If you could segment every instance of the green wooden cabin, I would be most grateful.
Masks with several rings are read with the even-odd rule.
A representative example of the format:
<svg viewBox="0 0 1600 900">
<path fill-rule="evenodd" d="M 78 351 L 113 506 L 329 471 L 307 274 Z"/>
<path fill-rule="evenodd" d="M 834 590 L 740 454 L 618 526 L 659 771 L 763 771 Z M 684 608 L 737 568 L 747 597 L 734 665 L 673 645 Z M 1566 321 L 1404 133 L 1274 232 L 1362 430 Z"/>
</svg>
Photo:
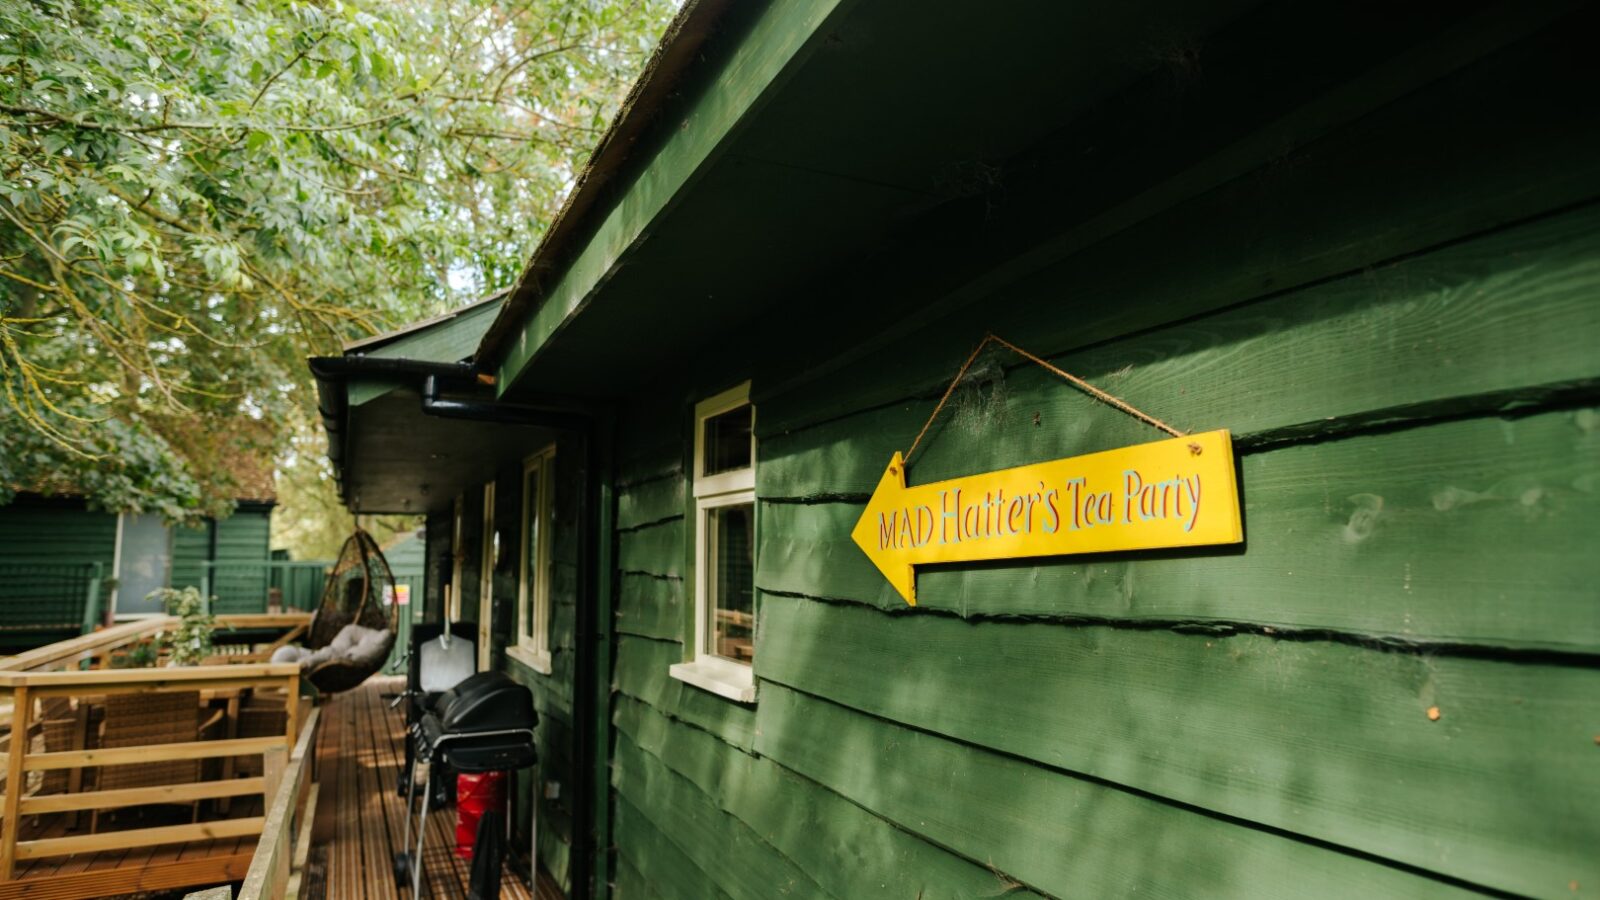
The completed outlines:
<svg viewBox="0 0 1600 900">
<path fill-rule="evenodd" d="M 492 638 L 485 660 L 533 686 L 543 718 L 541 784 L 519 783 L 518 808 L 540 803 L 540 858 L 575 897 L 735 898 L 1600 896 L 1600 127 L 1595 8 L 1576 4 L 1126 3 L 689 2 L 512 292 L 314 364 L 345 499 L 354 511 L 427 514 L 427 616 L 451 604 Z M 910 446 L 968 353 L 991 331 L 1184 430 L 1232 430 L 1246 541 L 1231 547 L 926 566 L 910 609 L 849 537 L 891 455 Z M 1162 435 L 1015 355 L 986 351 L 954 392 L 908 470 L 921 483 L 1140 443 Z"/>
<path fill-rule="evenodd" d="M 162 587 L 209 587 L 221 599 L 218 611 L 258 611 L 264 608 L 269 585 L 270 514 L 276 503 L 268 480 L 266 489 L 251 491 L 259 496 L 237 498 L 235 512 L 223 519 L 209 519 L 198 527 L 168 525 L 158 514 L 116 513 L 94 508 L 81 496 L 22 493 L 0 509 L 0 646 L 13 651 L 46 644 L 88 629 L 107 618 L 128 618 L 161 612 L 157 604 L 145 595 Z"/>
</svg>

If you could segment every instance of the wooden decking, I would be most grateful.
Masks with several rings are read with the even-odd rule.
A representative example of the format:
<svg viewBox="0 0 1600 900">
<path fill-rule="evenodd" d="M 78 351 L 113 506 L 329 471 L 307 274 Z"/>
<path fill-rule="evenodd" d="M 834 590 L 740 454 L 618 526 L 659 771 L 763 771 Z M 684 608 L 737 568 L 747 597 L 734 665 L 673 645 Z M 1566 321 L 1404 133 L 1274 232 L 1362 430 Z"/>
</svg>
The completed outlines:
<svg viewBox="0 0 1600 900">
<path fill-rule="evenodd" d="M 403 690 L 403 678 L 376 678 L 354 691 L 331 698 L 321 707 L 317 757 L 317 799 L 311 853 L 302 877 L 300 897 L 317 900 L 409 900 L 409 890 L 396 889 L 391 858 L 403 842 L 404 802 L 394 790 L 403 758 L 404 719 L 384 695 Z M 96 851 L 19 860 L 15 881 L 0 883 L 0 898 L 110 897 L 243 879 L 258 843 L 255 834 L 145 847 L 116 846 L 116 831 L 179 825 L 190 821 L 187 807 L 150 807 L 113 813 L 101 819 L 100 833 L 107 838 Z M 427 899 L 452 900 L 466 896 L 469 864 L 454 854 L 454 809 L 443 809 L 430 816 L 426 859 Z M 23 837 L 33 841 L 87 833 L 87 811 L 76 828 L 64 813 L 26 818 Z M 535 897 L 521 879 L 508 871 L 503 876 L 501 897 L 519 900 L 564 900 L 561 890 L 543 870 Z M 213 823 L 224 828 L 229 822 L 260 819 L 264 812 L 261 796 L 236 797 L 226 819 Z"/>
<path fill-rule="evenodd" d="M 17 881 L 0 884 L 0 898 L 16 897 L 39 898 L 92 896 L 95 892 L 107 896 L 185 886 L 212 879 L 243 879 L 256 845 L 255 835 L 217 840 L 137 848 L 113 847 L 98 852 L 36 859 L 18 867 Z M 86 829 L 69 832 L 67 816 L 55 815 L 29 837 L 60 837 L 72 833 L 86 833 Z M 106 821 L 100 833 L 111 835 L 120 829 L 170 823 L 165 819 L 126 817 L 121 821 Z M 261 815 L 261 800 L 255 799 L 234 805 L 233 818 L 243 818 Z M 155 810 L 149 816 L 166 816 L 172 825 L 188 821 L 188 815 L 176 815 L 174 810 Z"/>
<path fill-rule="evenodd" d="M 330 699 L 322 709 L 323 729 L 318 751 L 319 796 L 306 894 L 307 900 L 398 900 L 409 897 L 409 890 L 397 891 L 392 871 L 392 854 L 403 846 L 405 805 L 395 789 L 403 759 L 404 721 L 400 710 L 390 710 L 387 697 L 404 689 L 403 678 L 372 678 L 362 687 Z M 441 900 L 466 897 L 469 863 L 455 856 L 454 809 L 444 809 L 430 816 L 424 871 L 428 887 L 425 897 Z M 528 900 L 532 896 L 521 879 L 507 871 L 502 882 L 502 897 Z M 536 900 L 563 900 L 563 894 L 542 870 Z"/>
</svg>

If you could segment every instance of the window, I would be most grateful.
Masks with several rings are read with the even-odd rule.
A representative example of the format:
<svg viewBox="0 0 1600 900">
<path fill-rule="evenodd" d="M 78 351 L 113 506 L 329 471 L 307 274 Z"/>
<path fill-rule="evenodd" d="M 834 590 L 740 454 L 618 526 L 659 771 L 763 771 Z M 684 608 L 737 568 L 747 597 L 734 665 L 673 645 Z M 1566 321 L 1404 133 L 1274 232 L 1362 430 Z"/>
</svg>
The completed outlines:
<svg viewBox="0 0 1600 900">
<path fill-rule="evenodd" d="M 754 408 L 749 404 L 748 383 L 699 403 L 695 410 L 694 486 L 694 621 L 690 661 L 671 667 L 672 676 L 742 703 L 754 701 L 755 614 L 754 567 L 756 528 L 754 493 Z"/>
<path fill-rule="evenodd" d="M 508 654 L 539 672 L 548 675 L 552 672 L 549 644 L 550 609 L 550 529 L 555 448 L 553 444 L 525 460 L 523 468 L 522 495 L 522 534 L 519 552 L 520 561 L 516 641 Z"/>
<path fill-rule="evenodd" d="M 495 482 L 491 480 L 483 485 L 482 525 L 480 535 L 479 601 L 478 621 L 478 671 L 487 671 L 492 667 L 492 633 L 493 591 L 497 536 L 494 521 L 495 493 Z"/>
<path fill-rule="evenodd" d="M 466 550 L 464 545 L 465 521 L 464 496 L 459 495 L 454 499 L 451 553 L 452 557 L 451 579 L 445 591 L 443 618 L 447 622 L 459 621 L 461 614 L 461 591 Z"/>
</svg>

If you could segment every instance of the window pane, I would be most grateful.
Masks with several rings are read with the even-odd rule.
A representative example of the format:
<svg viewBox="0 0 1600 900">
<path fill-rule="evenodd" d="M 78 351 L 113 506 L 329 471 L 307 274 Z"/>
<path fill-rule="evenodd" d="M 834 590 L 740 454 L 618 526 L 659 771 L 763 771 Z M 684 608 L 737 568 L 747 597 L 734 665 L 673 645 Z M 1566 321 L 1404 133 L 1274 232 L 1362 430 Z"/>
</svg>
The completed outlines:
<svg viewBox="0 0 1600 900">
<path fill-rule="evenodd" d="M 743 663 L 752 663 L 754 654 L 753 554 L 754 520 L 752 502 L 707 509 L 707 531 L 709 536 L 707 552 L 709 602 L 711 617 L 709 641 L 712 654 Z"/>
<path fill-rule="evenodd" d="M 523 635 L 531 637 L 535 634 L 536 624 L 535 606 L 539 574 L 540 504 L 540 487 L 542 467 L 535 467 L 525 473 L 525 510 L 526 520 L 524 529 L 525 543 L 522 551 L 524 555 L 526 584 L 522 595 L 525 599 L 526 606 L 520 616 Z"/>
<path fill-rule="evenodd" d="M 704 456 L 702 468 L 703 474 L 710 475 L 751 466 L 751 447 L 752 407 L 748 404 L 707 419 L 704 423 Z"/>
</svg>

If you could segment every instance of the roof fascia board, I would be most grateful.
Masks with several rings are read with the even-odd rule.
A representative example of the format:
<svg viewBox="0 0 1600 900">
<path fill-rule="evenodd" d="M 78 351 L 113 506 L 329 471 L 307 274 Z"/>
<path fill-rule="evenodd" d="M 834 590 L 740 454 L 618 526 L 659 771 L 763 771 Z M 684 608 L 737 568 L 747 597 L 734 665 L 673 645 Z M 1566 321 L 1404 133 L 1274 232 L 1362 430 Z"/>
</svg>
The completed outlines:
<svg viewBox="0 0 1600 900">
<path fill-rule="evenodd" d="M 594 233 L 529 316 L 514 329 L 498 360 L 483 360 L 485 369 L 493 365 L 501 394 L 517 380 L 539 352 L 587 304 L 632 248 L 637 246 L 657 220 L 677 203 L 731 142 L 739 126 L 801 66 L 825 37 L 822 26 L 858 0 L 779 0 L 768 5 L 685 116 L 626 191 L 610 209 Z M 536 271 L 541 261 L 535 257 L 527 271 Z"/>
<path fill-rule="evenodd" d="M 490 297 L 388 333 L 345 344 L 343 350 L 346 355 L 365 355 L 401 359 L 416 359 L 434 362 L 454 362 L 472 355 L 484 332 L 504 302 L 508 292 L 500 292 Z M 448 359 L 435 357 L 457 352 L 460 347 L 460 354 Z"/>
<path fill-rule="evenodd" d="M 417 360 L 433 362 L 457 362 L 471 357 L 499 309 L 500 303 L 479 306 L 461 312 L 452 318 L 417 331 L 371 351 L 367 354 L 376 357 Z"/>
</svg>

